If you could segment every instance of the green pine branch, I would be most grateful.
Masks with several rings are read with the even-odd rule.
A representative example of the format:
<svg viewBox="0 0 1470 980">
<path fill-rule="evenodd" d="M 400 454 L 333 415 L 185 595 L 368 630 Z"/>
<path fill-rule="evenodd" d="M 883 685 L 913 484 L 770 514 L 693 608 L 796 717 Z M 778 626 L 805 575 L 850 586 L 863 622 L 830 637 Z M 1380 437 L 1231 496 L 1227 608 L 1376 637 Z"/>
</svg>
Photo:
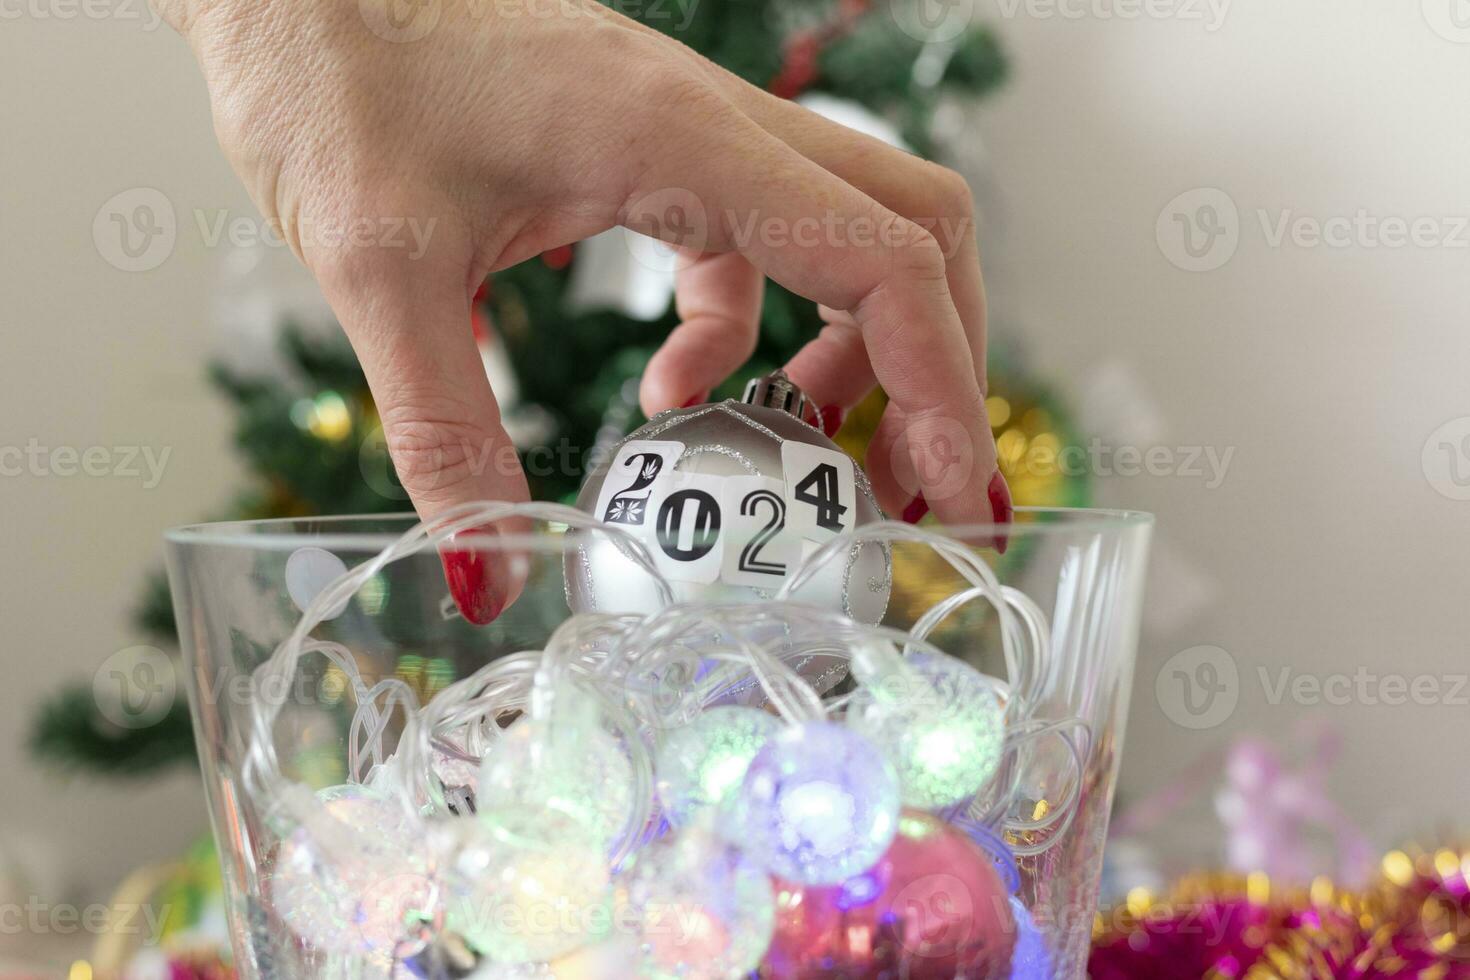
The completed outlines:
<svg viewBox="0 0 1470 980">
<path fill-rule="evenodd" d="M 383 481 L 366 479 L 368 470 L 391 482 L 393 472 L 380 440 L 370 439 L 376 417 L 361 369 L 342 337 L 323 338 L 287 323 L 279 340 L 289 371 L 288 377 L 252 376 L 219 364 L 210 366 L 211 381 L 236 412 L 234 443 L 256 480 L 217 519 L 248 519 L 333 513 L 400 512 L 409 509 L 404 495 L 383 491 Z M 611 310 L 571 311 L 565 303 L 572 273 L 535 259 L 494 275 L 487 307 L 516 374 L 523 401 L 544 409 L 555 425 L 550 441 L 564 440 L 585 459 L 606 413 L 676 321 L 672 310 L 653 322 L 637 321 Z M 1002 48 L 990 29 L 976 29 L 959 39 L 936 85 L 916 86 L 913 72 L 924 46 L 901 31 L 886 10 L 876 7 L 846 32 L 831 39 L 821 51 L 811 89 L 859 103 L 894 123 L 917 152 L 928 155 L 930 120 L 940 98 L 947 94 L 978 98 L 1003 83 L 1007 68 Z M 764 88 L 782 71 L 787 36 L 830 22 L 835 8 L 829 0 L 727 0 L 722 3 L 606 3 L 681 41 L 751 83 Z M 100 716 L 88 684 L 64 688 L 40 708 L 29 741 L 37 756 L 61 766 L 122 776 L 147 775 L 194 757 L 192 734 L 182 698 L 162 721 L 146 729 L 121 730 Z M 767 285 L 758 345 L 745 374 L 768 370 L 785 362 L 822 327 L 815 305 L 771 282 Z M 166 579 L 151 574 L 136 609 L 136 625 L 159 643 L 173 640 L 175 625 Z M 350 434 L 333 440 L 315 434 L 299 420 L 316 399 L 339 397 L 350 415 Z M 579 489 L 582 473 L 574 470 L 532 477 L 531 494 L 540 499 L 569 500 Z M 740 394 L 739 377 L 713 394 L 717 398 Z M 643 422 L 635 407 L 628 426 Z"/>
<path fill-rule="evenodd" d="M 150 726 L 135 729 L 118 727 L 100 713 L 90 684 L 76 684 L 60 691 L 42 704 L 34 719 L 28 743 L 34 757 L 63 771 L 82 771 L 124 778 L 150 776 L 197 759 L 188 709 L 185 699 L 178 697 L 165 716 Z"/>
</svg>

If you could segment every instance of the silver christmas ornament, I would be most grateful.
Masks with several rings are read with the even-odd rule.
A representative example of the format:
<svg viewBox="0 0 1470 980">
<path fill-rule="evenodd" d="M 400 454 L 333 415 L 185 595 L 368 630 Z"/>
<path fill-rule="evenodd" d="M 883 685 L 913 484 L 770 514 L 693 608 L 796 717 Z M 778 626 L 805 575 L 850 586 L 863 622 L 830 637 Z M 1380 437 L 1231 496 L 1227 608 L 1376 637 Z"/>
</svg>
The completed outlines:
<svg viewBox="0 0 1470 980">
<path fill-rule="evenodd" d="M 883 518 L 865 474 L 843 450 L 805 420 L 806 396 L 781 372 L 751 381 L 742 399 L 662 412 L 622 441 L 591 473 L 578 496 L 577 507 L 635 537 L 646 546 L 677 601 L 737 602 L 770 599 L 813 551 L 836 536 Z M 607 532 L 575 532 L 565 560 L 566 599 L 573 612 L 652 614 L 664 605 L 654 578 L 627 557 Z M 844 557 L 832 560 L 791 597 L 796 601 L 837 610 L 860 622 L 877 623 L 885 612 L 891 585 L 891 558 L 886 544 L 871 542 L 854 546 Z"/>
</svg>

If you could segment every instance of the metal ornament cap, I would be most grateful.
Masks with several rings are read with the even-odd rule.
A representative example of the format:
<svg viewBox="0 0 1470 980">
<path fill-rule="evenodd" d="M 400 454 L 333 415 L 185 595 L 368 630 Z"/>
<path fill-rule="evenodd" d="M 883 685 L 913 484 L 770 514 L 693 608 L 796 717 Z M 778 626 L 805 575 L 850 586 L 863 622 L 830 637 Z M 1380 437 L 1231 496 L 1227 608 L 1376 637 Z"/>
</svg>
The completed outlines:
<svg viewBox="0 0 1470 980">
<path fill-rule="evenodd" d="M 792 382 L 782 369 L 771 374 L 756 378 L 748 382 L 741 400 L 744 404 L 776 409 L 806 422 L 809 410 L 809 401 L 801 389 Z"/>
</svg>

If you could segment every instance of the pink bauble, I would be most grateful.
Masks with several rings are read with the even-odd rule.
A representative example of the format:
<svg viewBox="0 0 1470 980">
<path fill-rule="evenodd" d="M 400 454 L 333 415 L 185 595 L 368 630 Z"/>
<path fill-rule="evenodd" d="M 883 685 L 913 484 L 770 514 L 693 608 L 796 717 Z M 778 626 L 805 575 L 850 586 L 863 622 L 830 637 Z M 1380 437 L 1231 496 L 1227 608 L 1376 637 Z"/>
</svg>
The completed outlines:
<svg viewBox="0 0 1470 980">
<path fill-rule="evenodd" d="M 1007 980 L 1016 939 L 1016 925 L 1006 889 L 989 858 L 965 834 L 927 813 L 905 810 L 894 842 L 872 869 L 837 886 L 805 886 L 777 879 L 777 928 L 759 975 L 767 980 L 816 977 L 849 980 Z"/>
</svg>

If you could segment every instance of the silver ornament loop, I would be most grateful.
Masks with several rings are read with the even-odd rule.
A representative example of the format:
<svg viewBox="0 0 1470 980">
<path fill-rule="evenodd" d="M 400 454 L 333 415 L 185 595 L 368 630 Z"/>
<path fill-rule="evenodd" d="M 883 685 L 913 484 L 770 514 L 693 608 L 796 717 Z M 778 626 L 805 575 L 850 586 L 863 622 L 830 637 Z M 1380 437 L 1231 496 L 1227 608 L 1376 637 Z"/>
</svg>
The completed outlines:
<svg viewBox="0 0 1470 980">
<path fill-rule="evenodd" d="M 810 409 L 809 402 L 803 391 L 790 380 L 783 370 L 778 370 L 772 374 L 751 379 L 744 390 L 741 401 L 746 404 L 779 410 L 805 422 Z"/>
</svg>

